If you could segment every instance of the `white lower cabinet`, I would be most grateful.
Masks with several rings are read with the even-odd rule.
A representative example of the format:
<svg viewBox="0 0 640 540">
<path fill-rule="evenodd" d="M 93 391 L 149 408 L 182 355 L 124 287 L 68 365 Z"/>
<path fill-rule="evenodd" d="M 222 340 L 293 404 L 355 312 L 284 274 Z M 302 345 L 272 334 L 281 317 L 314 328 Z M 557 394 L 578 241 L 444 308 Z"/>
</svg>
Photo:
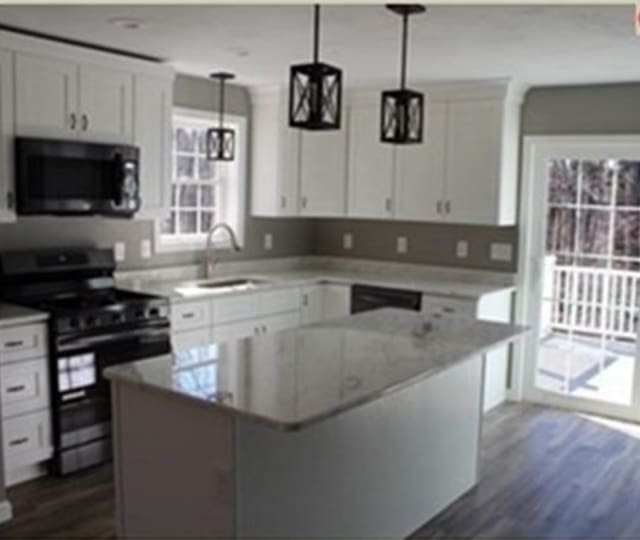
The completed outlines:
<svg viewBox="0 0 640 540">
<path fill-rule="evenodd" d="M 33 464 L 48 459 L 51 455 L 52 450 L 51 441 L 51 417 L 49 409 L 9 418 L 3 420 L 3 439 L 4 465 L 6 471 Z"/>
<path fill-rule="evenodd" d="M 426 294 L 422 295 L 422 313 L 441 313 L 442 315 L 475 317 L 479 319 L 496 322 L 509 322 L 511 318 L 512 290 L 504 290 L 484 295 L 477 300 L 466 300 Z M 507 397 L 510 345 L 504 345 L 485 354 L 485 369 L 483 395 L 483 411 L 487 412 L 505 401 Z"/>
<path fill-rule="evenodd" d="M 351 310 L 351 286 L 344 284 L 322 284 L 323 294 L 323 320 L 345 317 L 349 315 Z"/>
<path fill-rule="evenodd" d="M 31 411 L 43 409 L 49 407 L 49 386 L 46 357 L 39 359 L 0 365 L 0 388 L 2 404 L 2 414 L 3 418 L 11 417 Z"/>
</svg>

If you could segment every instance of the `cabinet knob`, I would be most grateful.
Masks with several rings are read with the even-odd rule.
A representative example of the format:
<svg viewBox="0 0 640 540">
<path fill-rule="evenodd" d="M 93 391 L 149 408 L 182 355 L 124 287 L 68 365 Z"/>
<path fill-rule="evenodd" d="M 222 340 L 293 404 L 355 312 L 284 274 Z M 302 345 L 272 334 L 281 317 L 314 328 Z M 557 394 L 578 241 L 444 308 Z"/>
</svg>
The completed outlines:
<svg viewBox="0 0 640 540">
<path fill-rule="evenodd" d="M 12 209 L 14 205 L 14 195 L 12 191 L 8 191 L 6 195 L 6 205 L 7 209 Z"/>
<path fill-rule="evenodd" d="M 442 214 L 442 201 L 437 201 L 436 206 L 437 212 L 438 214 Z"/>
<path fill-rule="evenodd" d="M 451 211 L 451 203 L 450 201 L 446 201 L 445 204 L 445 211 L 448 215 Z"/>
<path fill-rule="evenodd" d="M 70 128 L 71 130 L 75 130 L 77 125 L 77 118 L 75 113 L 71 113 L 70 116 Z"/>
<path fill-rule="evenodd" d="M 255 328 L 254 326 L 254 335 L 256 335 L 256 336 L 260 334 L 260 328 L 256 326 Z"/>
<path fill-rule="evenodd" d="M 266 325 L 262 325 L 262 331 L 263 333 L 267 333 L 268 329 Z"/>
<path fill-rule="evenodd" d="M 305 196 L 303 196 L 301 200 L 302 208 L 306 208 L 307 206 L 307 197 Z"/>
<path fill-rule="evenodd" d="M 82 129 L 83 131 L 87 131 L 89 124 L 88 116 L 85 114 L 83 114 L 82 117 Z"/>
<path fill-rule="evenodd" d="M 391 212 L 392 201 L 391 198 L 386 198 L 385 203 L 385 208 L 387 212 Z"/>
</svg>

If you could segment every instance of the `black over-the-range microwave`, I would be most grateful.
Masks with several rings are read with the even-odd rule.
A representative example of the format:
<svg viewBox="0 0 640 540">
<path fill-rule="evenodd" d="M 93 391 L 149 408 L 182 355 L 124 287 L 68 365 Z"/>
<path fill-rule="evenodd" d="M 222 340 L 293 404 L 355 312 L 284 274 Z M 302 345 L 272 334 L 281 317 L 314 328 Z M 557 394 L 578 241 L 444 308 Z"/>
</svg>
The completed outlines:
<svg viewBox="0 0 640 540">
<path fill-rule="evenodd" d="M 15 141 L 15 171 L 17 202 L 17 213 L 23 215 L 49 214 L 60 215 L 101 215 L 130 217 L 140 208 L 139 149 L 133 146 L 87 143 L 83 142 L 19 137 Z"/>
</svg>

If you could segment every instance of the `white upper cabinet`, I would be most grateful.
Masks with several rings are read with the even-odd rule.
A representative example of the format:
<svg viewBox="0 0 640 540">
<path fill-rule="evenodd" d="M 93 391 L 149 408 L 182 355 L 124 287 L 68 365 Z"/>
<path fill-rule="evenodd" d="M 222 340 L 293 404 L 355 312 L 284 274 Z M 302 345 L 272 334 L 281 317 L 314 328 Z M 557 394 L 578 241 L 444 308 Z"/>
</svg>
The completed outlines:
<svg viewBox="0 0 640 540">
<path fill-rule="evenodd" d="M 285 92 L 279 89 L 272 89 L 266 92 L 252 95 L 252 141 L 251 194 L 252 214 L 256 216 L 275 217 L 297 216 L 299 212 L 300 139 L 300 130 L 288 128 L 287 109 L 287 97 Z"/>
<path fill-rule="evenodd" d="M 395 150 L 395 174 L 394 217 L 399 220 L 416 221 L 437 221 L 442 219 L 445 207 L 444 195 L 446 139 L 447 107 L 445 102 L 431 101 L 427 99 L 423 137 L 423 143 L 398 146 Z"/>
<path fill-rule="evenodd" d="M 134 78 L 134 112 L 133 119 L 134 145 L 138 147 L 140 152 L 140 178 L 142 206 L 138 216 L 142 218 L 166 217 L 170 201 L 171 153 L 171 112 L 173 97 L 173 78 L 161 78 L 141 75 Z"/>
<path fill-rule="evenodd" d="M 346 215 L 347 126 L 343 125 L 340 130 L 316 131 L 302 131 L 301 138 L 300 161 L 300 215 L 311 217 L 342 217 Z"/>
<path fill-rule="evenodd" d="M 348 163 L 348 216 L 364 218 L 390 218 L 392 214 L 393 180 L 393 145 L 380 143 L 380 130 L 379 103 L 373 101 L 364 103 L 352 103 L 349 109 L 348 132 L 349 136 L 348 145 L 349 150 Z"/>
<path fill-rule="evenodd" d="M 448 139 L 446 159 L 446 220 L 458 223 L 485 224 L 499 224 L 499 199 L 501 152 L 502 102 L 497 100 L 451 102 L 449 106 L 448 123 Z"/>
<path fill-rule="evenodd" d="M 13 156 L 14 122 L 13 113 L 14 109 L 13 90 L 13 54 L 9 51 L 0 49 L 0 222 L 15 221 L 15 192 L 13 186 Z"/>
<path fill-rule="evenodd" d="M 75 138 L 80 130 L 80 120 L 77 109 L 77 63 L 49 56 L 18 52 L 15 58 L 15 108 L 16 134 L 20 136 L 50 138 Z"/>
<path fill-rule="evenodd" d="M 79 96 L 78 109 L 81 135 L 85 138 L 101 142 L 131 143 L 133 139 L 133 110 L 132 106 L 133 94 L 133 75 L 124 71 L 106 68 L 102 66 L 82 65 L 79 68 Z"/>
</svg>

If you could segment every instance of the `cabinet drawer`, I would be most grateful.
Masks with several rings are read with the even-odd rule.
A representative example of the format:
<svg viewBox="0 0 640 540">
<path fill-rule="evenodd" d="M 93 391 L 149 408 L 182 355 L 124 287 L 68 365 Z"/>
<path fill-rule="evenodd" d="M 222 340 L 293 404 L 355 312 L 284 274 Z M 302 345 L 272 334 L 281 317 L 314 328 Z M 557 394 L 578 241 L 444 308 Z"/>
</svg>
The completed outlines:
<svg viewBox="0 0 640 540">
<path fill-rule="evenodd" d="M 52 450 L 51 441 L 50 412 L 47 410 L 15 417 L 3 420 L 3 444 L 5 468 L 9 469 L 25 465 L 34 464 L 49 458 Z"/>
<path fill-rule="evenodd" d="M 285 313 L 264 318 L 259 321 L 259 325 L 262 333 L 271 333 L 298 327 L 300 324 L 300 313 L 297 311 L 293 312 Z"/>
<path fill-rule="evenodd" d="M 47 360 L 44 358 L 36 360 L 8 364 L 0 367 L 0 389 L 2 405 L 2 414 L 4 418 L 16 415 L 34 411 L 48 407 L 49 403 L 49 394 L 47 370 Z"/>
<path fill-rule="evenodd" d="M 35 324 L 3 328 L 0 331 L 0 363 L 10 362 L 20 360 L 46 356 L 47 350 L 46 335 L 47 337 L 46 325 L 42 324 Z"/>
<path fill-rule="evenodd" d="M 225 323 L 240 320 L 255 318 L 258 310 L 258 294 L 241 294 L 237 295 L 231 295 L 213 299 L 212 305 L 213 313 L 213 322 L 215 326 Z"/>
<path fill-rule="evenodd" d="M 182 302 L 171 305 L 171 322 L 173 330 L 184 330 L 210 326 L 211 319 L 211 304 L 209 300 L 201 300 L 193 302 Z"/>
<path fill-rule="evenodd" d="M 258 313 L 261 316 L 268 316 L 274 314 L 299 310 L 301 301 L 301 293 L 299 288 L 284 289 L 264 292 L 260 294 L 259 308 Z"/>
<path fill-rule="evenodd" d="M 431 313 L 435 312 L 447 315 L 460 315 L 472 317 L 476 317 L 476 302 L 469 300 L 454 299 L 450 298 L 425 295 L 422 296 L 422 313 Z"/>
<path fill-rule="evenodd" d="M 212 336 L 212 331 L 208 328 L 199 328 L 199 329 L 176 332 L 172 333 L 171 339 L 172 343 L 172 347 L 174 351 L 178 351 L 188 349 L 193 347 L 197 347 L 209 345 L 213 341 Z"/>
</svg>

